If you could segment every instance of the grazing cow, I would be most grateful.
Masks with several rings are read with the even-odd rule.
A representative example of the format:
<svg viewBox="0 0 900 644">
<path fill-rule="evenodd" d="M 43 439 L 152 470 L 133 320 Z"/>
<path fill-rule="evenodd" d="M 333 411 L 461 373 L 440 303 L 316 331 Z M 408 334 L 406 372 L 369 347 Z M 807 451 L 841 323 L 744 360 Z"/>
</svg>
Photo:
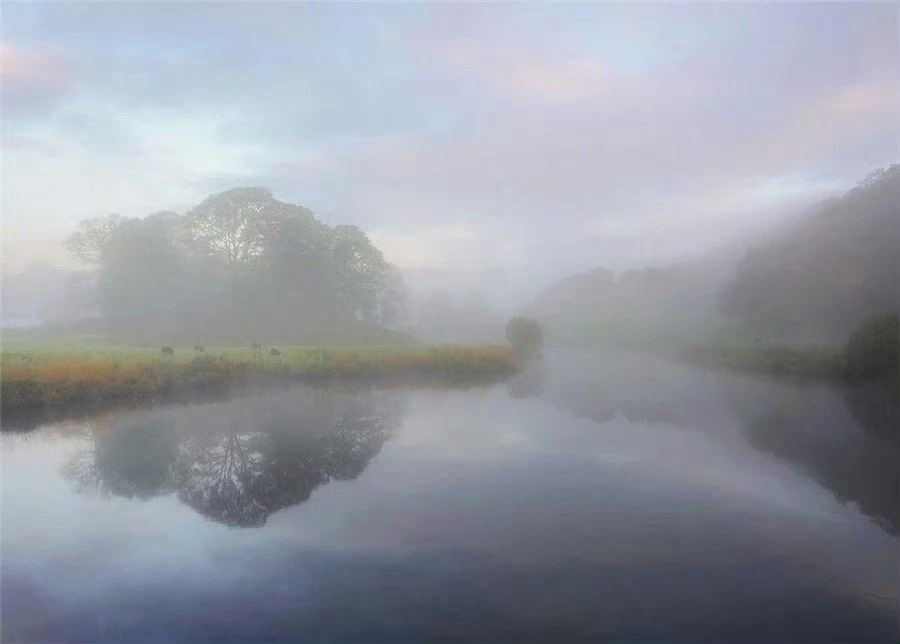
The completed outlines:
<svg viewBox="0 0 900 644">
<path fill-rule="evenodd" d="M 161 349 L 160 353 L 163 355 L 174 356 L 175 352 L 173 348 L 169 346 L 163 346 Z"/>
<path fill-rule="evenodd" d="M 196 343 L 193 348 L 195 352 L 200 353 L 204 352 L 205 348 L 201 345 L 202 344 Z"/>
<path fill-rule="evenodd" d="M 270 356 L 281 356 L 281 352 L 277 349 L 276 348 L 272 348 L 270 351 Z"/>
</svg>

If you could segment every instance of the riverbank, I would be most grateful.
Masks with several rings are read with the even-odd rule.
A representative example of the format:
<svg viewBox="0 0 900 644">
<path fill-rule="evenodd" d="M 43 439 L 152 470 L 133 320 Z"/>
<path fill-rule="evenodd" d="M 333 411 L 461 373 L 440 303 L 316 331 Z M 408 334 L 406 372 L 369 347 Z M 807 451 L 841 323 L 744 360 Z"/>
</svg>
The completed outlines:
<svg viewBox="0 0 900 644">
<path fill-rule="evenodd" d="M 165 400 L 200 394 L 211 394 L 242 385 L 283 381 L 299 381 L 313 383 L 377 381 L 450 382 L 480 381 L 505 377 L 516 370 L 512 353 L 508 348 L 497 346 L 449 346 L 349 347 L 329 349 L 306 347 L 265 348 L 258 351 L 248 348 L 206 348 L 202 353 L 190 348 L 174 347 L 171 354 L 137 347 L 100 347 L 87 352 L 76 346 L 62 345 L 51 349 L 34 347 L 3 352 L 0 358 L 0 401 L 4 416 L 70 406 L 94 406 L 106 403 L 134 403 Z"/>
<path fill-rule="evenodd" d="M 785 345 L 766 345 L 764 346 L 695 346 L 686 351 L 684 356 L 688 361 L 714 368 L 724 368 L 757 372 L 775 375 L 826 378 L 845 378 L 849 375 L 842 346 L 820 345 L 797 346 Z"/>
<path fill-rule="evenodd" d="M 849 383 L 877 380 L 886 382 L 895 389 L 900 378 L 900 361 L 894 358 L 895 368 L 886 370 L 880 367 L 873 369 L 862 369 L 848 361 L 846 349 L 838 345 L 772 345 L 766 346 L 694 346 L 681 356 L 689 362 L 707 367 L 753 372 L 776 376 L 832 380 Z"/>
<path fill-rule="evenodd" d="M 744 342 L 714 341 L 696 345 L 685 353 L 686 359 L 712 367 L 724 367 L 762 372 L 767 374 L 841 379 L 853 381 L 879 380 L 896 385 L 900 377 L 900 322 L 895 315 L 881 315 L 866 320 L 857 327 L 846 343 L 820 344 L 794 344 L 756 340 L 751 344 Z"/>
</svg>

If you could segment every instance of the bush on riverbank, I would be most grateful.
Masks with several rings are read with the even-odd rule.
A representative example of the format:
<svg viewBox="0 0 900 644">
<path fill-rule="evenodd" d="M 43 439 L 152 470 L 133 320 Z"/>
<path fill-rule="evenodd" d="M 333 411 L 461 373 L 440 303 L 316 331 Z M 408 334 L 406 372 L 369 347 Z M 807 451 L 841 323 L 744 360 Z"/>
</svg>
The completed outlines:
<svg viewBox="0 0 900 644">
<path fill-rule="evenodd" d="M 511 346 L 516 358 L 521 361 L 532 360 L 540 355 L 543 344 L 543 328 L 536 320 L 522 317 L 515 317 L 508 322 L 505 329 L 506 337 Z"/>
</svg>

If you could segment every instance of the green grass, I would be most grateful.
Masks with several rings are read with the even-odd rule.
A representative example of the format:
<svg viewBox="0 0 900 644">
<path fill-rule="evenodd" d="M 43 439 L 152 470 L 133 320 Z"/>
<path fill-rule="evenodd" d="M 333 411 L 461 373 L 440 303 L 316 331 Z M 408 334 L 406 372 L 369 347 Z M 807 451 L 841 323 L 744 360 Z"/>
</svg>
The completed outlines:
<svg viewBox="0 0 900 644">
<path fill-rule="evenodd" d="M 269 355 L 270 347 L 264 346 L 260 357 L 249 347 L 208 347 L 200 354 L 191 347 L 174 347 L 174 356 L 161 355 L 160 348 L 107 343 L 92 338 L 76 337 L 38 339 L 15 337 L 9 341 L 5 338 L 0 353 L 0 399 L 5 414 L 19 410 L 92 404 L 108 401 L 138 401 L 167 398 L 195 392 L 218 390 L 250 382 L 274 380 L 303 380 L 312 382 L 401 379 L 436 381 L 494 378 L 512 373 L 515 369 L 512 353 L 508 348 L 495 346 L 425 346 L 421 345 L 316 347 L 308 346 L 278 346 L 279 356 Z"/>
<path fill-rule="evenodd" d="M 160 359 L 182 363 L 188 362 L 199 356 L 205 355 L 242 361 L 256 358 L 250 346 L 207 346 L 203 353 L 195 352 L 192 346 L 171 346 L 175 351 L 174 357 L 161 356 L 160 346 L 140 346 L 131 344 L 110 342 L 91 336 L 72 336 L 44 338 L 4 334 L 0 347 L 0 357 L 4 361 L 20 358 L 29 360 L 65 356 L 111 359 L 123 361 L 134 360 L 142 361 Z M 285 346 L 281 345 L 267 346 L 263 345 L 263 362 L 279 362 L 278 357 L 269 356 L 270 348 L 277 348 L 281 353 L 281 362 L 290 366 L 303 367 L 309 364 L 324 351 L 328 354 L 337 355 L 383 356 L 388 355 L 419 355 L 430 348 L 423 345 L 365 345 L 317 346 L 307 345 Z"/>
<path fill-rule="evenodd" d="M 830 378 L 843 377 L 846 373 L 846 363 L 843 347 L 838 345 L 798 345 L 778 344 L 752 345 L 719 344 L 695 347 L 688 352 L 689 359 L 703 364 L 779 375 Z"/>
</svg>

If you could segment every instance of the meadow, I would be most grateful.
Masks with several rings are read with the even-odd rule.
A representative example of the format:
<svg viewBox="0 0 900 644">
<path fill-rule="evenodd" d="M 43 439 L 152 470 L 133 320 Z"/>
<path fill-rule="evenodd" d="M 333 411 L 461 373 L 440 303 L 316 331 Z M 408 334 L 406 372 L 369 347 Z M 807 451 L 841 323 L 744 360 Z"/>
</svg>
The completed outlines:
<svg viewBox="0 0 900 644">
<path fill-rule="evenodd" d="M 107 401 L 136 402 L 218 391 L 242 384 L 283 380 L 317 382 L 383 380 L 460 381 L 496 378 L 511 374 L 516 368 L 511 350 L 501 346 L 439 346 L 417 345 L 389 346 L 262 346 L 258 352 L 249 346 L 206 347 L 200 352 L 191 347 L 174 346 L 172 354 L 162 354 L 161 348 L 111 343 L 88 337 L 46 338 L 12 337 L 4 340 L 0 354 L 0 400 L 5 414 L 37 409 L 78 405 L 93 405 Z"/>
</svg>

